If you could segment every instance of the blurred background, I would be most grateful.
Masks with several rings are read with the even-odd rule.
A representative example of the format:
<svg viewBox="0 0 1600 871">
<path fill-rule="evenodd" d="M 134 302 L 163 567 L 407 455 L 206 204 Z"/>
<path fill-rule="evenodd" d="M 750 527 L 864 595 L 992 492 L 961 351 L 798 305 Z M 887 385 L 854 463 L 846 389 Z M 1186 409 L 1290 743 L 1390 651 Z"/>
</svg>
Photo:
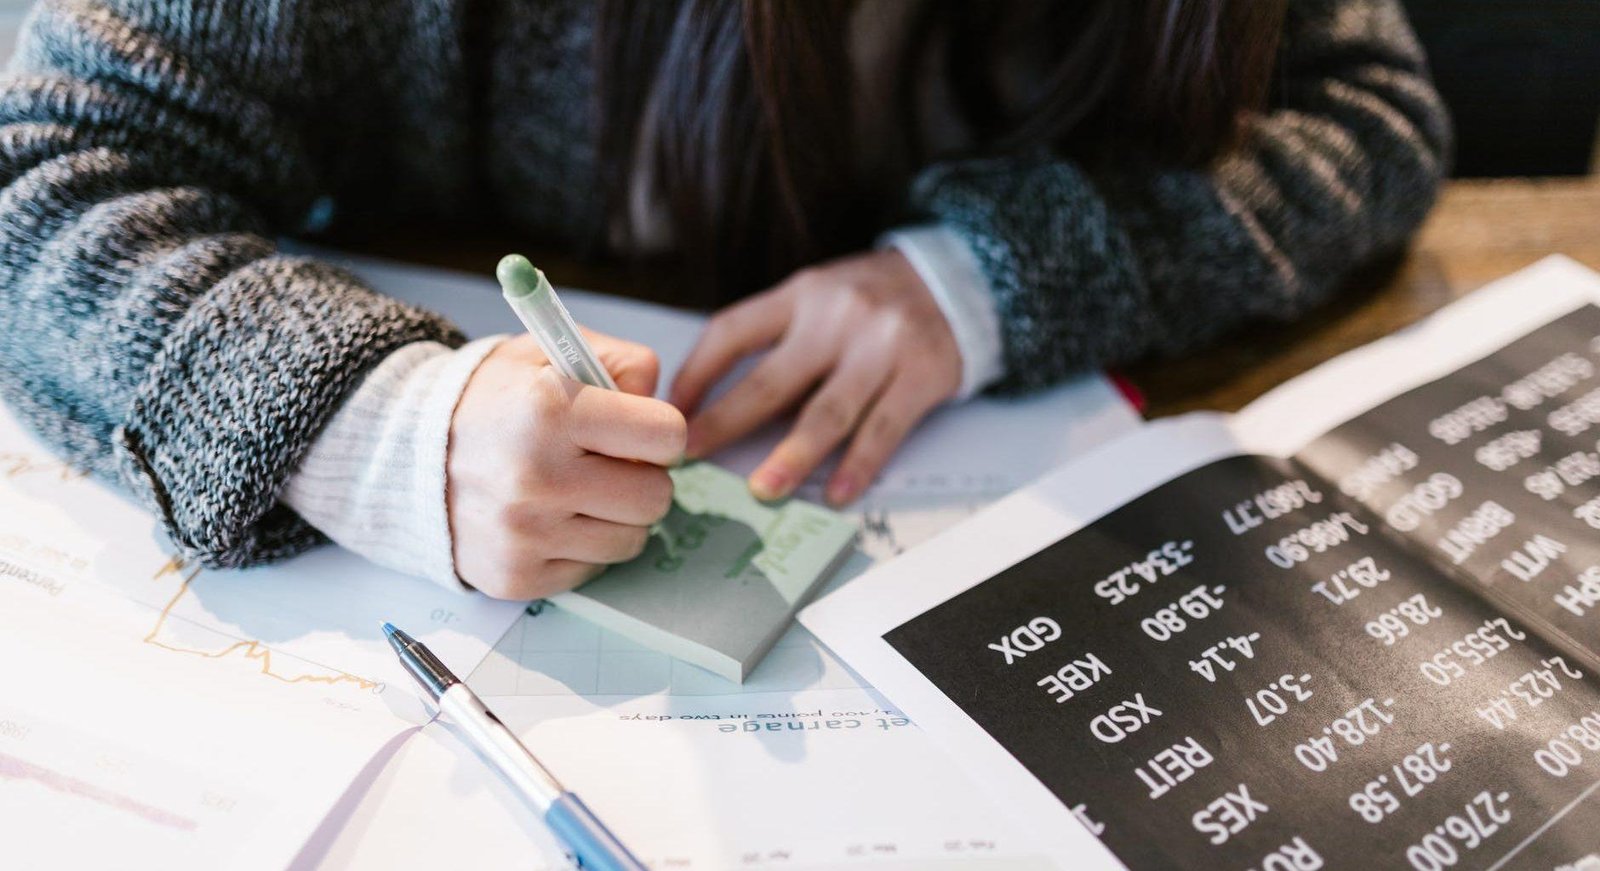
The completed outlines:
<svg viewBox="0 0 1600 871">
<path fill-rule="evenodd" d="M 1458 135 L 1455 175 L 1462 177 L 1580 175 L 1597 171 L 1596 133 L 1600 128 L 1600 0 L 1404 0 L 1413 24 L 1428 52 L 1438 87 L 1453 113 Z"/>
<path fill-rule="evenodd" d="M 1454 175 L 1461 177 L 1556 176 L 1586 175 L 1600 171 L 1600 14 L 1600 0 L 1402 0 L 1429 54 L 1437 85 L 1453 112 L 1459 135 Z M 0 56 L 9 57 L 19 25 L 32 0 L 0 0 Z"/>
</svg>

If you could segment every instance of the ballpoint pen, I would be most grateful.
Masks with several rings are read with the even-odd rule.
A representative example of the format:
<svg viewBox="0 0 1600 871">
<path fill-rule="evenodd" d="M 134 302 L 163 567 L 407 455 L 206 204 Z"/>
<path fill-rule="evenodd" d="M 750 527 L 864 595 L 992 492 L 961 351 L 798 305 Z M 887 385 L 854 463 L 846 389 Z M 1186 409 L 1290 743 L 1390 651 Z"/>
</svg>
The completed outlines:
<svg viewBox="0 0 1600 871">
<path fill-rule="evenodd" d="M 571 852 L 579 867 L 596 871 L 644 871 L 645 867 L 613 836 L 576 795 L 566 790 L 484 703 L 424 645 L 386 621 L 382 629 L 403 665 L 442 712 L 455 724 L 475 751 L 504 777 L 540 815 L 547 826 Z"/>
</svg>

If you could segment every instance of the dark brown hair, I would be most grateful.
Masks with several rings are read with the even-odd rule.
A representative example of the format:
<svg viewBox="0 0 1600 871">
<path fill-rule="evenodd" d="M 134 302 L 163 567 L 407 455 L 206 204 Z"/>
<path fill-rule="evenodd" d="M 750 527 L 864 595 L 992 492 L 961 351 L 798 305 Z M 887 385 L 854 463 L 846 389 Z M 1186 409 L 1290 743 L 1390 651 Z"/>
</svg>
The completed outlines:
<svg viewBox="0 0 1600 871">
<path fill-rule="evenodd" d="M 891 219 L 910 173 L 933 159 L 1048 150 L 1095 161 L 1110 151 L 1172 165 L 1201 166 L 1234 144 L 1243 116 L 1267 102 L 1285 0 L 925 0 L 916 13 L 898 68 L 899 131 L 919 130 L 914 84 L 940 62 L 975 144 L 968 154 L 928 154 L 905 132 L 900 172 L 863 174 L 856 150 L 853 91 L 846 39 L 855 0 L 601 0 L 596 45 L 599 186 L 611 216 L 625 228 L 630 189 L 639 167 L 647 106 L 655 122 L 644 158 L 673 229 L 673 247 L 709 303 L 757 289 L 808 263 L 863 247 Z M 1002 96 L 998 70 L 1016 59 L 1041 72 L 1024 94 Z"/>
</svg>

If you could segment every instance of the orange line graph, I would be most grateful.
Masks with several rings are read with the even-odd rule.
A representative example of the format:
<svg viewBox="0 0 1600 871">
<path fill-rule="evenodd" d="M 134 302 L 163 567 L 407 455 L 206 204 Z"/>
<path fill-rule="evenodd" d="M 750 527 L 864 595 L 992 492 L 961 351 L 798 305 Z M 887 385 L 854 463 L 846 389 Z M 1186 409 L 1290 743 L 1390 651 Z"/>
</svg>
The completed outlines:
<svg viewBox="0 0 1600 871">
<path fill-rule="evenodd" d="M 52 473 L 58 476 L 61 481 L 69 481 L 85 477 L 87 473 L 57 459 L 10 451 L 0 451 L 0 477 L 9 478 L 19 478 L 25 475 L 44 473 Z"/>
<path fill-rule="evenodd" d="M 160 611 L 156 623 L 143 640 L 144 643 L 170 651 L 214 659 L 226 657 L 237 652 L 245 659 L 258 662 L 260 673 L 285 683 L 352 684 L 361 689 L 373 689 L 380 686 L 380 682 L 330 668 L 334 674 L 287 676 L 274 671 L 272 665 L 273 650 L 258 640 L 240 640 L 221 650 L 211 651 L 178 646 L 161 641 L 158 637 L 171 613 L 179 602 L 189 591 L 191 584 L 202 571 L 201 567 L 189 568 L 181 557 L 174 556 L 153 575 L 152 580 L 159 580 L 170 575 L 181 575 L 183 579 L 177 591 Z"/>
</svg>

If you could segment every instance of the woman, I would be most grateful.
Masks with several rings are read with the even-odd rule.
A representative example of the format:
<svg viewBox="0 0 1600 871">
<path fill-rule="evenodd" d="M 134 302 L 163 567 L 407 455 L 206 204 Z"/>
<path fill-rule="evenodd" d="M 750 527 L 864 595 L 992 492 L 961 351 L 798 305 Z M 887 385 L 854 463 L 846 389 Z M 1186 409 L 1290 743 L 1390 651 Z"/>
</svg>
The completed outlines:
<svg viewBox="0 0 1600 871">
<path fill-rule="evenodd" d="M 719 447 L 790 407 L 800 409 L 794 428 L 751 478 L 759 496 L 783 496 L 836 447 L 844 452 L 825 492 L 839 504 L 857 496 L 916 422 L 939 403 L 984 389 L 1027 391 L 1089 368 L 1196 347 L 1248 317 L 1292 318 L 1325 298 L 1354 264 L 1406 240 L 1434 197 L 1447 147 L 1447 124 L 1397 0 L 1097 0 L 1005 4 L 967 0 L 602 0 L 372 0 L 46 0 L 33 15 L 0 98 L 0 295 L 0 395 L 68 458 L 135 491 L 188 555 L 221 567 L 286 557 L 327 535 L 386 565 L 504 597 L 529 598 L 564 589 L 637 552 L 671 497 L 663 466 Z M 487 214 L 538 238 L 604 255 L 672 257 L 683 269 L 686 303 L 724 305 L 670 388 L 671 405 L 651 399 L 657 369 L 648 349 L 596 337 L 625 395 L 562 383 L 525 337 L 466 344 L 447 322 L 373 292 L 341 270 L 275 252 L 273 238 L 308 228 Z M 720 399 L 703 405 L 708 389 L 743 357 L 771 351 Z"/>
</svg>

